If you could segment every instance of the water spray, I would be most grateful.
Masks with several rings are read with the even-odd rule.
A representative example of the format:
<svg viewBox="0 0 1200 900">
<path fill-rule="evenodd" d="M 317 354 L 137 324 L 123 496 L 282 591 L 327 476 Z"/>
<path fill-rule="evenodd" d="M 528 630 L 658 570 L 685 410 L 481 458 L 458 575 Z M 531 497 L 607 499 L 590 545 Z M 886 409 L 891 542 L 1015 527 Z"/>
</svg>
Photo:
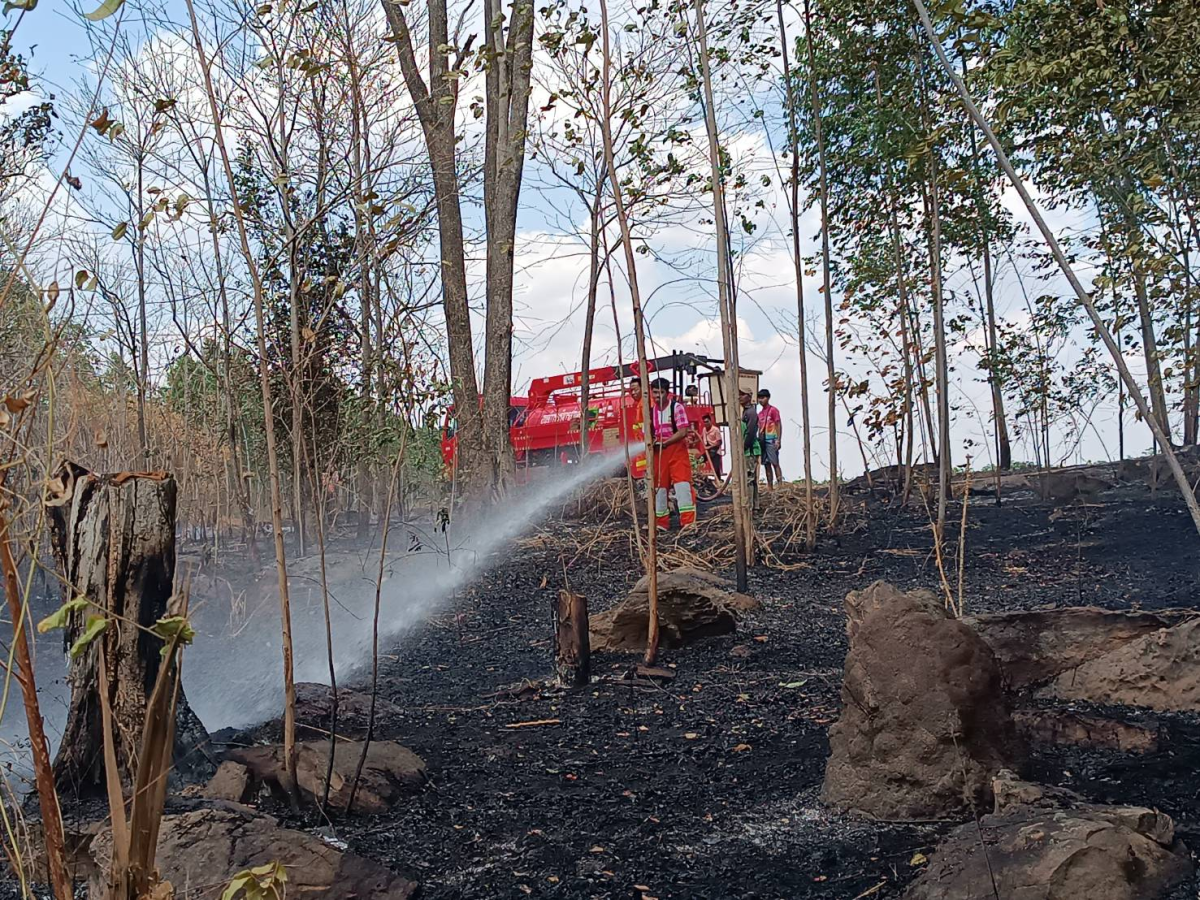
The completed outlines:
<svg viewBox="0 0 1200 900">
<path fill-rule="evenodd" d="M 451 518 L 444 537 L 429 535 L 411 548 L 408 536 L 401 534 L 396 555 L 389 554 L 384 570 L 379 627 L 381 649 L 393 644 L 399 636 L 437 610 L 451 604 L 456 593 L 485 569 L 494 553 L 540 520 L 550 508 L 593 480 L 617 472 L 624 463 L 624 449 L 619 453 L 592 456 L 577 465 L 556 470 L 475 519 Z M 279 641 L 278 612 L 265 597 L 251 624 L 232 636 L 200 638 L 188 652 L 183 679 L 192 706 L 209 729 L 249 725 L 278 714 L 281 688 L 274 663 Z M 371 658 L 375 576 L 368 552 L 348 560 L 331 561 L 329 580 L 336 671 L 339 680 L 365 667 Z M 293 566 L 294 634 L 297 682 L 329 683 L 322 612 L 317 585 Z M 644 444 L 629 445 L 631 457 L 643 452 Z M 301 602 L 307 588 L 314 602 Z"/>
</svg>

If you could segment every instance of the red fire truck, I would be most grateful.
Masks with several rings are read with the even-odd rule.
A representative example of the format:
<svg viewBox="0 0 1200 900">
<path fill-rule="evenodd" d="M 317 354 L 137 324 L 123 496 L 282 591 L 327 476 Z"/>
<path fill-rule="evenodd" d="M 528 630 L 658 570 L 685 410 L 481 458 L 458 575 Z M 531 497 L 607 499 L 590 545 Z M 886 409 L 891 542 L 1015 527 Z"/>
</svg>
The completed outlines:
<svg viewBox="0 0 1200 900">
<path fill-rule="evenodd" d="M 581 445 L 581 372 L 577 372 L 535 379 L 530 384 L 527 397 L 512 397 L 509 413 L 510 437 L 519 476 L 528 477 L 532 470 L 550 466 L 572 465 L 579 462 Z M 715 494 L 711 467 L 700 449 L 698 430 L 705 415 L 712 415 L 719 425 L 725 424 L 722 360 L 690 353 L 675 352 L 646 362 L 651 379 L 662 377 L 671 381 L 673 394 L 684 404 L 696 435 L 691 444 L 701 498 Z M 636 444 L 642 437 L 632 435 L 633 401 L 628 392 L 628 381 L 638 374 L 638 363 L 610 366 L 590 370 L 587 414 L 589 454 L 616 453 L 623 444 Z M 456 451 L 456 423 L 451 408 L 445 417 L 441 443 L 443 460 L 448 470 L 453 467 Z M 756 385 L 758 373 L 741 369 L 741 381 Z"/>
</svg>

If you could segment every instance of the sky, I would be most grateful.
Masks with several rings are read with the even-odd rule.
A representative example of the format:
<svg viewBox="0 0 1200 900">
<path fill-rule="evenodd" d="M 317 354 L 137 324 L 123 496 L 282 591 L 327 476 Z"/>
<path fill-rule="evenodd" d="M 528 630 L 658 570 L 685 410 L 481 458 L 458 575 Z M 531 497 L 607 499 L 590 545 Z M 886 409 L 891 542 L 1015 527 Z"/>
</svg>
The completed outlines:
<svg viewBox="0 0 1200 900">
<path fill-rule="evenodd" d="M 564 195 L 535 160 L 527 164 L 519 220 L 516 258 L 514 392 L 519 394 L 532 377 L 579 370 L 588 264 L 586 249 L 577 237 L 564 234 Z M 762 371 L 761 385 L 769 387 L 784 419 L 782 462 L 786 477 L 797 477 L 801 471 L 799 350 L 795 342 L 796 303 L 785 204 L 777 180 L 769 191 L 754 240 L 739 255 L 738 312 L 741 364 Z M 638 274 L 646 304 L 652 354 L 681 350 L 721 356 L 721 335 L 712 276 L 715 266 L 709 227 L 698 218 L 659 230 L 654 245 L 662 259 L 688 259 L 688 271 L 683 273 L 651 255 L 640 259 Z M 61 0 L 44 0 L 20 26 L 16 46 L 32 52 L 32 68 L 53 91 L 61 92 L 86 72 L 80 62 L 89 52 L 85 20 Z M 951 347 L 951 400 L 956 409 L 954 462 L 961 465 L 970 453 L 975 468 L 992 462 L 989 390 L 977 368 L 978 352 L 966 341 Z M 1057 453 L 1064 462 L 1111 458 L 1116 456 L 1117 424 L 1115 397 L 1102 403 L 1077 442 L 1060 435 Z M 815 475 L 823 479 L 829 470 L 827 398 L 824 389 L 824 361 L 811 342 L 808 349 L 810 414 L 813 433 Z M 863 453 L 849 426 L 845 408 L 837 412 L 839 471 L 846 478 L 864 470 Z M 742 133 L 729 140 L 736 156 L 758 172 L 772 170 L 770 146 L 762 133 Z M 1001 273 L 997 285 L 998 314 L 1017 324 L 1026 316 L 1021 288 L 1011 274 Z M 616 361 L 616 345 L 609 310 L 602 306 L 596 326 L 594 365 Z M 804 284 L 810 337 L 819 335 L 823 327 L 818 279 L 810 276 Z M 802 250 L 810 258 L 818 252 L 819 216 L 811 209 L 801 219 Z M 628 290 L 620 274 L 616 288 L 625 339 L 624 358 L 632 357 Z M 1149 432 L 1126 412 L 1127 452 L 1138 453 L 1149 447 Z M 1054 230 L 1065 233 L 1089 226 L 1085 216 L 1044 210 Z M 1019 224 L 1031 225 L 1013 190 L 1004 198 Z M 1061 276 L 1041 286 L 1041 290 L 1068 291 Z M 891 459 L 868 455 L 865 465 L 889 465 Z M 1014 457 L 1028 460 L 1028 448 L 1017 442 Z M 576 209 L 576 231 L 585 232 L 584 219 Z M 474 278 L 481 279 L 480 259 L 472 263 Z M 1136 358 L 1128 358 L 1135 373 L 1142 370 Z M 478 211 L 467 210 L 468 219 L 478 221 Z M 125 10 L 136 23 L 136 9 Z M 850 375 L 862 374 L 849 364 Z M 1091 275 L 1080 271 L 1086 285 Z"/>
</svg>

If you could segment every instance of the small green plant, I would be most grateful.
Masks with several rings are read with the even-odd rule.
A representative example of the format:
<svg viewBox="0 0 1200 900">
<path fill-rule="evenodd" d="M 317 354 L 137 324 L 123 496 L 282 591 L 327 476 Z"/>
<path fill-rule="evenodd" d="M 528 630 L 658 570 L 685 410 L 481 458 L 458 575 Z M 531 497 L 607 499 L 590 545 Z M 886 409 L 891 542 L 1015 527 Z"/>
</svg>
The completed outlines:
<svg viewBox="0 0 1200 900">
<path fill-rule="evenodd" d="M 234 876 L 222 895 L 221 900 L 279 900 L 283 900 L 287 876 L 285 867 L 277 860 L 264 865 L 244 870 Z"/>
</svg>

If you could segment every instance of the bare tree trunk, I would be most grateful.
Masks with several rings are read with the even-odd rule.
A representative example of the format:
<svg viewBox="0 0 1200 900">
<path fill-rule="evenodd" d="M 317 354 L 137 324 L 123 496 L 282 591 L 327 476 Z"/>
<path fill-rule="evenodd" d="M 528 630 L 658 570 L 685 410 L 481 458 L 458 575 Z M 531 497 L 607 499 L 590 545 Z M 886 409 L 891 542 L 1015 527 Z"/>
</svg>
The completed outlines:
<svg viewBox="0 0 1200 900">
<path fill-rule="evenodd" d="M 998 336 L 994 300 L 994 283 L 990 243 L 989 213 L 984 202 L 983 189 L 979 182 L 979 155 L 977 139 L 974 129 L 970 129 L 971 164 L 976 181 L 976 200 L 982 250 L 982 259 L 984 274 L 985 322 L 987 337 L 988 380 L 992 397 L 995 436 L 997 452 L 996 475 L 997 504 L 1000 500 L 1000 472 L 1011 470 L 1011 447 L 1004 407 L 1002 384 L 997 373 L 998 349 Z M 961 59 L 962 71 L 965 77 L 967 69 L 965 54 Z"/>
<path fill-rule="evenodd" d="M 603 265 L 605 270 L 617 349 L 617 361 L 619 369 L 624 372 L 623 342 L 618 313 L 612 271 L 612 256 L 608 244 L 606 231 L 600 231 L 603 247 Z M 625 457 L 627 482 L 629 490 L 629 502 L 632 525 L 639 559 L 645 558 L 638 517 L 635 479 L 632 458 L 635 454 L 630 453 L 629 444 L 625 442 L 623 446 Z M 625 416 L 626 390 L 626 383 L 623 378 L 620 383 L 622 416 Z M 624 421 L 621 428 L 627 427 Z"/>
<path fill-rule="evenodd" d="M 375 261 L 374 235 L 368 224 L 369 217 L 363 215 L 360 205 L 356 203 L 354 209 L 356 255 L 360 269 L 360 324 L 361 346 L 361 397 L 365 418 L 378 402 L 374 392 L 374 350 L 372 340 L 372 328 L 373 286 L 371 276 Z M 351 110 L 350 162 L 360 197 L 373 196 L 374 184 L 370 166 L 369 124 L 365 122 L 357 55 L 352 40 L 352 27 L 347 10 L 343 10 L 346 17 L 344 51 L 350 80 Z M 371 482 L 371 461 L 364 456 L 356 465 L 357 536 L 364 540 L 370 532 L 371 511 L 368 501 Z M 334 759 L 331 750 L 330 765 Z M 382 346 L 382 334 L 378 342 Z"/>
<path fill-rule="evenodd" d="M 937 513 L 937 537 L 939 542 L 943 540 L 950 485 L 952 454 L 950 440 L 950 415 L 948 371 L 942 278 L 940 209 L 938 191 L 938 167 L 935 155 L 931 151 L 930 160 L 931 169 L 929 188 L 929 198 L 931 253 L 931 280 L 934 326 L 936 390 L 938 413 L 938 455 L 939 487 Z"/>
<path fill-rule="evenodd" d="M 601 203 L 603 195 L 603 181 L 597 183 L 597 192 L 592 206 L 590 219 L 589 260 L 589 279 L 582 348 L 580 392 L 580 460 L 586 459 L 589 452 L 589 432 L 588 409 L 590 389 L 590 374 L 594 325 L 601 268 L 600 255 Z"/>
<path fill-rule="evenodd" d="M 736 313 L 731 292 L 732 273 L 725 205 L 724 178 L 722 170 L 703 0 L 695 0 L 697 38 L 712 184 L 717 254 L 718 301 L 725 355 L 725 386 L 727 414 L 730 431 L 736 573 L 737 589 L 747 591 L 747 568 L 752 551 L 753 534 L 748 483 L 743 441 L 737 436 L 737 422 L 741 420 L 738 400 L 740 368 Z"/>
<path fill-rule="evenodd" d="M 108 674 L 109 700 L 115 725 L 116 759 L 122 784 L 133 785 L 149 694 L 159 674 L 161 642 L 146 631 L 167 614 L 174 583 L 176 482 L 167 474 L 98 476 L 68 462 L 57 473 L 67 488 L 49 509 L 51 543 L 64 580 L 64 600 L 85 597 L 110 623 L 87 651 L 72 660 L 68 677 L 72 689 L 67 721 L 54 765 L 58 786 L 80 796 L 101 793 L 104 787 L 103 735 L 97 653 L 103 655 Z M 174 750 L 175 774 L 193 781 L 213 771 L 207 748 L 208 736 L 180 692 L 178 708 L 182 724 Z M 65 632 L 68 647 L 85 632 L 88 617 L 75 613 Z"/>
<path fill-rule="evenodd" d="M 458 74 L 452 74 L 448 50 L 450 37 L 446 0 L 428 0 L 429 54 L 429 84 L 422 79 L 407 21 L 401 6 L 389 0 L 380 0 L 398 52 L 401 71 L 422 126 L 433 177 L 438 216 L 442 295 L 457 425 L 457 477 L 466 495 L 479 497 L 490 488 L 491 468 L 486 458 L 484 428 L 480 408 L 481 397 L 475 367 L 467 287 L 462 215 L 460 205 L 455 126 L 458 95 Z"/>
<path fill-rule="evenodd" d="M 803 261 L 800 242 L 799 202 L 799 143 L 795 94 L 791 75 L 787 32 L 784 17 L 782 0 L 776 0 L 776 10 L 780 35 L 785 94 L 787 108 L 791 164 L 789 202 L 789 213 L 792 238 L 792 258 L 796 290 L 801 404 L 805 491 L 807 511 L 806 526 L 806 549 L 813 550 L 816 542 L 816 518 L 812 464 L 811 424 L 809 410 L 805 304 L 803 289 Z"/>
<path fill-rule="evenodd" d="M 996 432 L 997 454 L 997 466 L 999 471 L 1009 471 L 1012 465 L 1011 445 L 1004 404 L 1002 383 L 997 373 L 998 353 L 998 332 L 994 300 L 994 280 L 989 240 L 990 236 L 985 222 L 982 227 L 984 244 L 983 252 L 985 297 L 988 336 L 989 378 L 993 402 L 994 427 Z"/>
<path fill-rule="evenodd" d="M 266 342 L 263 285 L 250 243 L 236 189 L 236 181 L 224 137 L 224 128 L 211 78 L 211 71 L 192 0 L 185 0 L 194 43 L 213 122 L 215 142 L 219 151 L 227 184 L 233 198 L 233 210 L 242 253 L 252 282 L 260 386 L 264 421 L 264 432 L 268 461 L 273 531 L 279 597 L 280 601 L 284 691 L 283 739 L 285 768 L 289 791 L 296 792 L 296 754 L 295 731 L 296 704 L 290 602 L 286 556 L 282 526 L 282 493 L 276 443 L 272 394 L 269 375 Z"/>
<path fill-rule="evenodd" d="M 204 181 L 206 209 L 209 221 L 209 231 L 213 250 L 221 315 L 221 346 L 223 370 L 221 381 L 224 389 L 225 425 L 233 462 L 234 490 L 239 504 L 247 546 L 253 560 L 257 562 L 259 558 L 255 517 L 251 501 L 249 485 L 239 452 L 238 425 L 241 416 L 235 412 L 236 405 L 233 387 L 232 362 L 232 326 L 223 256 L 220 245 L 218 224 L 207 165 L 202 169 Z"/>
<path fill-rule="evenodd" d="M 902 420 L 905 424 L 906 449 L 898 461 L 903 470 L 902 502 L 907 503 L 912 483 L 913 451 L 915 420 L 913 396 L 914 370 L 913 356 L 917 354 L 909 332 L 909 319 L 910 301 L 907 289 L 907 275 L 898 217 L 896 192 L 889 167 L 885 175 L 889 208 L 889 222 L 897 286 L 897 310 L 899 323 L 901 351 L 904 369 L 904 394 Z M 873 61 L 872 70 L 877 110 L 881 110 L 883 103 L 877 63 Z"/>
<path fill-rule="evenodd" d="M 28 607 L 22 600 L 6 510 L 0 507 L 0 569 L 10 617 L 13 624 L 13 653 L 16 664 L 15 676 L 21 689 L 39 804 L 49 880 L 56 900 L 73 900 L 73 883 L 66 869 L 65 842 L 61 814 L 37 692 L 33 666 L 27 638 L 28 620 Z M 0 473 L 0 489 L 5 477 Z"/>
<path fill-rule="evenodd" d="M 638 359 L 638 374 L 641 382 L 645 447 L 648 477 L 654 479 L 655 457 L 643 310 L 637 276 L 636 257 L 632 241 L 631 229 L 617 172 L 611 126 L 611 52 L 607 0 L 599 0 L 602 29 L 602 113 L 601 126 L 605 164 L 613 193 L 615 211 L 622 238 L 622 245 L 627 265 Z M 659 632 L 657 579 L 657 547 L 655 493 L 652 484 L 647 491 L 647 516 L 648 538 L 645 563 L 648 577 L 648 632 L 644 661 L 646 665 L 653 665 L 657 657 L 660 637 Z"/>
<path fill-rule="evenodd" d="M 1186 301 L 1183 327 L 1184 341 L 1184 362 L 1183 441 L 1185 445 L 1195 444 L 1197 440 L 1197 427 L 1200 423 L 1197 418 L 1200 413 L 1200 382 L 1198 378 L 1200 371 L 1197 366 L 1196 347 L 1193 343 L 1193 332 L 1194 300 L 1190 295 Z M 1183 251 L 1183 267 L 1190 271 L 1189 253 L 1185 243 Z"/>
<path fill-rule="evenodd" d="M 572 688 L 586 687 L 590 681 L 590 648 L 588 608 L 586 598 L 567 590 L 561 590 L 552 609 L 555 639 L 556 676 L 560 685 Z"/>
<path fill-rule="evenodd" d="M 303 431 L 303 383 L 300 335 L 298 278 L 304 277 L 297 270 L 295 244 L 295 236 L 289 233 L 285 237 L 289 250 L 290 268 L 289 283 L 290 363 L 289 383 L 291 390 L 291 436 L 293 525 L 295 532 L 295 551 L 300 558 L 306 555 L 305 517 L 303 503 Z M 286 193 L 283 198 L 284 205 L 288 202 Z M 289 225 L 284 231 L 291 232 Z"/>
<path fill-rule="evenodd" d="M 939 162 L 936 147 L 930 145 L 927 156 L 928 168 L 927 188 L 924 192 L 927 232 L 929 242 L 931 295 L 933 314 L 935 354 L 935 386 L 937 399 L 939 484 L 935 536 L 940 551 L 944 537 L 952 458 L 949 438 L 950 424 L 949 390 L 942 272 L 939 188 Z M 920 83 L 923 127 L 927 135 L 933 132 L 928 116 L 928 94 L 924 66 L 917 50 L 917 64 Z"/>
<path fill-rule="evenodd" d="M 140 446 L 138 460 L 141 467 L 148 467 L 150 453 L 146 415 L 146 397 L 149 377 L 148 326 L 145 285 L 145 234 L 148 224 L 144 218 L 143 199 L 144 160 L 140 148 L 135 164 L 137 171 L 137 206 L 138 224 L 135 249 L 135 265 L 137 282 L 139 329 L 138 351 L 140 355 L 137 367 L 137 423 Z"/>
<path fill-rule="evenodd" d="M 811 99 L 815 138 L 818 152 L 821 220 L 823 289 L 824 298 L 826 359 L 828 386 L 829 468 L 829 521 L 832 528 L 838 512 L 839 486 L 837 447 L 837 380 L 834 356 L 834 330 L 830 260 L 828 196 L 825 149 L 822 127 L 821 100 L 816 71 L 810 0 L 805 0 L 804 9 L 807 52 L 809 67 Z"/>
<path fill-rule="evenodd" d="M 1133 270 L 1133 281 L 1147 373 L 1147 382 L 1150 405 L 1163 433 L 1163 440 L 1171 441 L 1171 429 L 1163 381 L 1152 311 L 1147 289 L 1145 275 L 1140 264 L 1135 259 L 1130 262 Z"/>
<path fill-rule="evenodd" d="M 1013 185 L 1063 273 L 1092 322 L 1094 328 L 1108 350 L 1133 401 L 1159 443 L 1196 528 L 1200 535 L 1200 508 L 1188 477 L 1175 454 L 1168 435 L 1151 410 L 1125 362 L 1118 346 L 1091 298 L 1074 272 L 1054 234 L 1045 221 L 1023 182 L 1018 176 L 999 140 L 951 65 L 939 40 L 923 0 L 913 0 L 925 32 L 944 70 L 951 79 L 968 115 L 984 134 L 993 150 L 1005 175 Z"/>
<path fill-rule="evenodd" d="M 505 33 L 502 0 L 484 0 L 484 30 L 489 52 L 485 76 L 486 123 L 484 169 L 484 207 L 487 232 L 487 254 L 486 271 L 487 297 L 483 396 L 484 440 L 491 467 L 491 487 L 502 492 L 513 475 L 513 459 L 509 436 L 508 412 L 511 402 L 514 251 L 519 196 L 522 181 L 527 134 L 534 37 L 535 6 L 532 0 L 511 0 L 509 26 Z"/>
</svg>

